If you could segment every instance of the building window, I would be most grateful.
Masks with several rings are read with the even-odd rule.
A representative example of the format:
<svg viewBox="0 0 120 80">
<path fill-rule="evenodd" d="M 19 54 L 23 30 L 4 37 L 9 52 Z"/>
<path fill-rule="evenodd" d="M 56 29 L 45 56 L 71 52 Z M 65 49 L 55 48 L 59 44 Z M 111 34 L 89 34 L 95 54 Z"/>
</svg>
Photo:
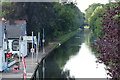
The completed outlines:
<svg viewBox="0 0 120 80">
<path fill-rule="evenodd" d="M 13 51 L 19 51 L 19 40 L 14 40 L 12 43 L 12 47 Z"/>
</svg>

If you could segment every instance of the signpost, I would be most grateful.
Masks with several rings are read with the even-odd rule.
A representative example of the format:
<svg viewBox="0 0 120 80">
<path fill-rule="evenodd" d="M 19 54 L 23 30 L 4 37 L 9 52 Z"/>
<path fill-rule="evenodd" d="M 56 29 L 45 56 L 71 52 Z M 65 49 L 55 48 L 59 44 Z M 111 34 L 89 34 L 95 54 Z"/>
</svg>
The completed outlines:
<svg viewBox="0 0 120 80">
<path fill-rule="evenodd" d="M 36 61 L 38 64 L 38 56 L 39 48 L 41 44 L 40 43 L 40 32 L 38 32 L 38 38 L 37 42 L 36 51 L 37 52 L 36 55 Z"/>
<path fill-rule="evenodd" d="M 42 38 L 43 46 L 43 54 L 45 54 L 44 43 L 45 43 L 44 34 L 44 27 L 43 29 L 43 40 Z"/>
<path fill-rule="evenodd" d="M 35 49 L 33 48 L 31 48 L 31 53 L 34 53 L 35 51 Z"/>
<path fill-rule="evenodd" d="M 33 67 L 33 59 L 34 47 L 34 36 L 32 31 L 32 46 L 31 50 L 32 56 L 32 67 Z M 32 69 L 33 69 L 33 68 L 32 68 Z"/>
</svg>

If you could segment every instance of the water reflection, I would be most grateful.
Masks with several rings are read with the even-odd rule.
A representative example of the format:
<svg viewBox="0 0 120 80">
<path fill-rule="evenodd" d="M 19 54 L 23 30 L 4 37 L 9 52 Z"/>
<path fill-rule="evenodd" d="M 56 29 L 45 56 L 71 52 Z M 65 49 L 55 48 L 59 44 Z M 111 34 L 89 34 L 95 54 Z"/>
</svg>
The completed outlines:
<svg viewBox="0 0 120 80">
<path fill-rule="evenodd" d="M 55 49 L 55 50 L 50 53 L 51 54 L 47 56 L 45 62 L 44 66 L 45 64 L 45 78 L 64 78 L 69 77 L 69 71 L 67 71 L 63 72 L 63 68 L 67 61 L 69 60 L 70 56 L 76 55 L 78 53 L 80 46 L 78 46 L 78 42 L 80 45 L 81 41 L 73 38 L 69 40 L 59 47 Z"/>
<path fill-rule="evenodd" d="M 95 56 L 96 55 L 93 55 L 91 50 L 90 50 L 86 44 L 87 43 L 84 43 L 86 38 L 89 33 L 89 31 L 81 31 L 80 33 L 73 37 L 57 48 L 53 51 L 45 58 L 44 69 L 44 75 L 42 72 L 43 68 L 41 67 L 43 67 L 43 63 L 39 64 L 41 65 L 38 69 L 39 74 L 39 78 L 44 78 L 42 77 L 49 78 L 70 78 L 70 80 L 74 80 L 74 78 L 107 78 L 106 72 L 104 68 L 106 66 L 102 64 L 98 64 L 97 66 L 96 61 L 97 60 Z"/>
<path fill-rule="evenodd" d="M 81 47 L 79 50 L 78 54 L 74 56 L 73 56 L 67 61 L 66 65 L 65 65 L 63 70 L 66 71 L 64 70 L 68 70 L 70 71 L 70 75 L 72 78 L 72 76 L 76 78 L 107 78 L 106 72 L 104 68 L 105 68 L 105 65 L 103 64 L 98 64 L 97 66 L 96 61 L 97 59 L 96 58 L 93 54 L 92 56 L 92 52 L 84 42 L 83 44 L 82 42 Z"/>
</svg>

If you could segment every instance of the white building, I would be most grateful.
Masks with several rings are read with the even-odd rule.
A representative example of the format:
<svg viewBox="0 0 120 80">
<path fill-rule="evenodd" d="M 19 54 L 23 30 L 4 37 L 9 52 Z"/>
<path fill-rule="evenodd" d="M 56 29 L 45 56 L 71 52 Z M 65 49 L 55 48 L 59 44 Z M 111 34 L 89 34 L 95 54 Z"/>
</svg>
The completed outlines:
<svg viewBox="0 0 120 80">
<path fill-rule="evenodd" d="M 25 39 L 24 41 L 22 38 L 24 37 L 22 36 L 27 36 L 26 29 L 26 21 L 25 20 L 21 20 L 17 21 L 19 20 L 16 21 L 12 24 L 9 23 L 6 27 L 7 32 L 6 32 L 8 40 L 8 48 L 10 51 L 11 52 L 13 53 L 11 54 L 15 54 L 19 55 L 19 48 L 20 45 L 23 46 L 20 48 L 21 51 L 21 48 L 23 48 L 21 52 L 22 53 L 23 53 L 25 57 L 27 54 L 27 43 Z M 20 44 L 19 46 L 19 38 L 21 37 L 22 40 L 20 42 Z M 24 48 L 24 53 L 23 51 Z"/>
<path fill-rule="evenodd" d="M 14 55 L 17 54 L 19 58 L 20 55 L 21 57 L 21 53 L 25 56 L 27 56 L 30 52 L 32 40 L 32 36 L 27 36 L 26 29 L 26 21 L 24 20 L 17 20 L 11 23 L 10 21 L 0 21 L 0 71 L 3 71 L 4 69 L 4 65 L 5 67 L 7 63 L 8 68 L 9 67 L 15 63 L 16 62 L 14 58 Z M 34 38 L 36 42 L 36 37 L 34 37 Z"/>
</svg>

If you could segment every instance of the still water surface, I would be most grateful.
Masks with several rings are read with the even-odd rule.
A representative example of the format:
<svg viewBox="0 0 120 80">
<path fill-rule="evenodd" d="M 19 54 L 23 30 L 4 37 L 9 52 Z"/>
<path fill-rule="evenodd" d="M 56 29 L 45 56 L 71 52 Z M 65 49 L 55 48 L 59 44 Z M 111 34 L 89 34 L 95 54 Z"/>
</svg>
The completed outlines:
<svg viewBox="0 0 120 80">
<path fill-rule="evenodd" d="M 107 71 L 105 69 L 105 65 L 103 64 L 96 63 L 97 58 L 95 57 L 94 53 L 91 49 L 86 43 L 86 39 L 88 38 L 89 31 L 82 31 L 64 43 L 53 51 L 45 58 L 44 63 L 39 64 L 41 65 L 38 70 L 40 71 L 39 76 L 41 78 L 71 78 L 107 78 L 107 74 L 106 76 Z"/>
<path fill-rule="evenodd" d="M 86 44 L 87 43 L 82 43 L 81 45 L 81 49 L 80 47 L 78 54 L 77 52 L 77 55 L 73 56 L 71 56 L 69 60 L 67 62 L 64 67 L 64 72 L 66 70 L 70 70 L 70 76 L 74 76 L 76 78 L 106 78 L 107 77 L 105 69 L 104 70 L 105 65 L 101 64 L 96 64 L 96 60 L 97 60 L 95 56 L 93 55 L 91 51 Z M 76 65 L 73 65 L 74 64 Z"/>
</svg>

